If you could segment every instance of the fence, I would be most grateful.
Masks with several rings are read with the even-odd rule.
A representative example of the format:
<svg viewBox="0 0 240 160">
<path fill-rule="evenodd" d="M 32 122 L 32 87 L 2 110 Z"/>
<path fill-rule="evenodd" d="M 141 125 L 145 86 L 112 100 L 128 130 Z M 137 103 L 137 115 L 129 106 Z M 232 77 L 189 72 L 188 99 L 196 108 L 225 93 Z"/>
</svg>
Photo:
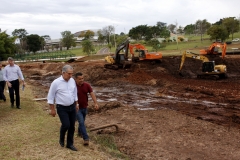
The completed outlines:
<svg viewBox="0 0 240 160">
<path fill-rule="evenodd" d="M 32 53 L 22 54 L 18 54 L 14 56 L 14 59 L 18 61 L 30 61 L 47 60 L 64 59 L 75 57 L 76 55 L 71 53 L 71 51 L 59 51 L 57 52 L 52 52 L 38 53 L 34 54 Z"/>
</svg>

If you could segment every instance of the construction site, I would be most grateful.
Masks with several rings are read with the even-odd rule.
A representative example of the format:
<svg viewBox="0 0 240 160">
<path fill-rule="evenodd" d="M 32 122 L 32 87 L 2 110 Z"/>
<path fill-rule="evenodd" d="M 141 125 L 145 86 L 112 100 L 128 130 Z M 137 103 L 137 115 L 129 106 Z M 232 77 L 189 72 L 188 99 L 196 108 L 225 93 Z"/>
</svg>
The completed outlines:
<svg viewBox="0 0 240 160">
<path fill-rule="evenodd" d="M 195 58 L 187 58 L 181 68 L 181 74 L 179 74 L 179 67 L 182 61 L 183 56 L 165 56 L 163 51 L 160 62 L 156 63 L 138 60 L 129 67 L 124 67 L 117 69 L 108 69 L 105 59 L 98 59 L 92 60 L 88 57 L 84 57 L 76 61 L 62 63 L 58 62 L 39 62 L 19 63 L 26 79 L 28 85 L 34 86 L 35 90 L 33 92 L 35 98 L 46 98 L 50 85 L 53 80 L 61 75 L 61 69 L 65 64 L 69 64 L 74 67 L 74 72 L 83 72 L 86 82 L 91 84 L 96 95 L 100 108 L 98 111 L 94 111 L 91 98 L 89 102 L 89 113 L 86 119 L 86 125 L 88 130 L 97 134 L 106 134 L 113 135 L 119 151 L 127 155 L 132 159 L 164 160 L 169 159 L 191 160 L 202 159 L 225 159 L 238 160 L 240 156 L 238 149 L 240 146 L 240 135 L 239 131 L 240 127 L 240 55 L 236 54 L 226 55 L 222 58 L 221 54 L 207 56 L 209 60 L 213 60 L 216 65 L 220 64 L 226 66 L 224 70 L 224 76 L 219 76 L 215 74 L 203 78 L 198 76 L 203 70 L 203 61 Z M 48 104 L 44 100 L 38 102 L 42 103 L 43 110 L 48 111 Z M 90 130 L 106 125 L 113 126 L 95 130 Z M 240 48 L 240 44 L 235 44 L 233 48 Z"/>
</svg>

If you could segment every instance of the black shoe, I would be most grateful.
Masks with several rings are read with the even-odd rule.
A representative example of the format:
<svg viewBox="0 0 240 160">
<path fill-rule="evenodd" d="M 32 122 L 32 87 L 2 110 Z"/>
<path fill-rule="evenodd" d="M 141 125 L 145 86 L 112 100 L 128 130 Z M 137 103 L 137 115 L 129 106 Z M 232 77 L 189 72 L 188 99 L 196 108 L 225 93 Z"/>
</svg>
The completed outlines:
<svg viewBox="0 0 240 160">
<path fill-rule="evenodd" d="M 6 101 L 6 99 L 2 99 L 4 100 L 5 103 Z"/>
<path fill-rule="evenodd" d="M 21 109 L 21 107 L 19 106 L 15 107 L 18 109 Z"/>
<path fill-rule="evenodd" d="M 64 142 L 63 141 L 59 141 L 60 146 L 63 147 L 64 147 Z"/>
<path fill-rule="evenodd" d="M 68 148 L 72 150 L 73 151 L 77 151 L 77 149 L 72 145 L 70 146 L 66 146 L 66 148 Z"/>
</svg>

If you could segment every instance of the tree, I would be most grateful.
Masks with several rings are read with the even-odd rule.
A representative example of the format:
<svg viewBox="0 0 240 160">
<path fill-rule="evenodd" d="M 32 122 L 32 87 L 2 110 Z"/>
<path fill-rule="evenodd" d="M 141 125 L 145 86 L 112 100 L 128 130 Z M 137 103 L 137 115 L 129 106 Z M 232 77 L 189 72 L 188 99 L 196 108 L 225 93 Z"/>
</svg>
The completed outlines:
<svg viewBox="0 0 240 160">
<path fill-rule="evenodd" d="M 196 26 L 192 24 L 188 24 L 190 25 L 185 26 L 183 30 L 185 33 L 185 34 L 189 34 L 189 35 L 194 33 L 195 27 Z"/>
<path fill-rule="evenodd" d="M 88 40 L 83 40 L 81 44 L 82 44 L 83 50 L 83 52 L 88 54 L 89 57 L 90 53 L 94 51 L 94 47 L 91 41 L 87 39 Z"/>
<path fill-rule="evenodd" d="M 22 50 L 23 50 L 27 49 L 24 47 L 24 41 L 26 41 L 26 37 L 28 33 L 25 29 L 15 29 L 12 33 L 12 35 L 18 37 L 20 41 L 20 45 Z"/>
<path fill-rule="evenodd" d="M 181 34 L 184 33 L 183 28 L 184 27 L 180 26 L 179 27 L 177 30 L 177 32 Z"/>
<path fill-rule="evenodd" d="M 196 28 L 198 32 L 201 36 L 201 40 L 202 42 L 202 38 L 205 32 L 210 28 L 211 24 L 209 22 L 208 23 L 206 19 L 202 20 L 199 20 L 195 23 L 196 27 Z"/>
<path fill-rule="evenodd" d="M 160 28 L 162 28 L 166 27 L 167 23 L 161 22 L 159 22 L 161 21 L 157 22 L 157 26 Z"/>
<path fill-rule="evenodd" d="M 148 27 L 145 38 L 146 42 L 147 41 L 151 40 L 152 38 L 156 38 L 160 36 L 161 31 L 159 27 L 157 26 L 150 26 L 152 27 Z"/>
<path fill-rule="evenodd" d="M 122 36 L 126 34 L 123 32 L 120 33 L 121 37 Z"/>
<path fill-rule="evenodd" d="M 32 34 L 26 37 L 27 39 L 27 43 L 29 51 L 31 51 L 35 53 L 37 51 L 41 49 L 41 38 L 43 38 L 36 34 Z"/>
<path fill-rule="evenodd" d="M 176 25 L 172 24 L 168 25 L 167 28 L 172 32 L 170 33 L 175 33 L 175 31 L 174 31 L 176 27 Z"/>
<path fill-rule="evenodd" d="M 213 25 L 221 25 L 223 23 L 223 19 L 220 19 L 220 20 L 212 24 Z"/>
<path fill-rule="evenodd" d="M 229 35 L 231 34 L 232 36 L 232 40 L 233 38 L 233 34 L 239 31 L 239 20 L 237 19 L 234 18 L 236 17 L 231 17 L 227 18 L 224 18 L 222 21 L 222 23 L 226 28 L 228 32 L 228 36 Z"/>
<path fill-rule="evenodd" d="M 131 39 L 141 40 L 145 39 L 146 35 L 147 37 L 148 29 L 149 29 L 147 25 L 140 25 L 136 27 L 134 27 L 131 29 L 130 29 L 129 33 L 129 37 L 133 38 Z"/>
<path fill-rule="evenodd" d="M 110 25 L 108 26 L 107 26 L 102 29 L 102 33 L 106 40 L 108 44 L 109 44 L 111 40 L 110 41 L 110 37 L 115 31 L 115 27 L 111 25 Z"/>
<path fill-rule="evenodd" d="M 210 40 L 213 40 L 218 41 L 216 40 L 221 39 L 223 41 L 228 38 L 228 33 L 226 27 L 222 25 L 214 25 L 208 29 L 207 34 L 210 35 Z"/>
<path fill-rule="evenodd" d="M 101 30 L 98 30 L 97 32 L 98 38 L 98 42 L 102 44 L 103 44 L 105 40 L 105 36 L 103 35 Z"/>
<path fill-rule="evenodd" d="M 71 31 L 63 31 L 62 33 L 61 31 L 62 39 L 61 40 L 64 47 L 67 47 L 67 51 L 71 46 L 76 46 L 75 39 L 74 38 L 74 34 L 71 34 Z"/>
<path fill-rule="evenodd" d="M 15 43 L 14 43 L 17 37 L 10 37 L 7 33 L 6 35 L 6 31 L 2 32 L 0 32 L 0 60 L 6 59 L 8 56 L 12 56 L 16 48 L 15 47 Z"/>
<path fill-rule="evenodd" d="M 116 37 L 116 40 L 117 46 L 121 44 L 123 42 L 127 40 L 128 36 L 126 35 L 120 35 Z"/>
<path fill-rule="evenodd" d="M 157 39 L 153 39 L 148 42 L 148 43 L 152 48 L 154 50 L 157 52 L 160 48 L 161 44 L 160 43 Z"/>
<path fill-rule="evenodd" d="M 83 37 L 86 41 L 86 39 L 90 39 L 94 37 L 95 33 L 93 31 L 89 30 L 85 31 L 80 32 L 79 36 L 77 37 Z"/>
</svg>

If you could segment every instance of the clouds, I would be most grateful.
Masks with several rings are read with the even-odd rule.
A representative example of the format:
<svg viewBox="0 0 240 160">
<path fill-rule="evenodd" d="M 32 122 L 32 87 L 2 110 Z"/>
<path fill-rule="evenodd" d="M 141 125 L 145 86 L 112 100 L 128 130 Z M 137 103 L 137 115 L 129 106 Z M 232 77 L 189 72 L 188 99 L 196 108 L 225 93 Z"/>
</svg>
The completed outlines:
<svg viewBox="0 0 240 160">
<path fill-rule="evenodd" d="M 180 0 L 182 1 L 174 0 L 169 0 L 165 1 L 159 0 L 130 0 L 126 1 L 112 0 L 90 0 L 86 1 L 80 0 L 31 0 L 1 0 L 0 11 L 0 28 L 7 31 L 9 35 L 14 29 L 25 28 L 29 34 L 50 35 L 52 39 L 59 38 L 61 37 L 60 32 L 68 30 L 74 33 L 81 30 L 92 29 L 101 29 L 106 26 L 111 25 L 115 26 L 117 33 L 123 32 L 128 33 L 128 30 L 139 25 L 154 25 L 159 21 L 169 24 L 175 24 L 176 22 L 183 27 L 189 24 L 194 23 L 199 19 L 207 19 L 210 23 L 214 23 L 221 18 L 234 16 L 237 17 L 240 15 L 240 11 L 238 14 L 238 6 L 240 6 L 240 2 L 236 0 L 229 0 L 228 2 L 221 0 Z"/>
</svg>

